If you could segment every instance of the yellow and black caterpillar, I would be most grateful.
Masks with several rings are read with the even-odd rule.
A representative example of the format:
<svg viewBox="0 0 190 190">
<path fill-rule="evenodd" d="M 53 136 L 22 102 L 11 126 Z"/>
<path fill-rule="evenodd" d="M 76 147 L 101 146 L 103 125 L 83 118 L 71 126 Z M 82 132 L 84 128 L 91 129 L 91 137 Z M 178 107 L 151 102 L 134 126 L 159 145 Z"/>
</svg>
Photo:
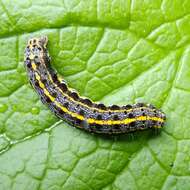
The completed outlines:
<svg viewBox="0 0 190 190">
<path fill-rule="evenodd" d="M 77 93 L 68 88 L 67 83 L 63 80 L 59 79 L 55 71 L 51 68 L 50 63 L 50 58 L 46 46 L 48 41 L 47 37 L 43 37 L 39 38 L 34 38 L 29 40 L 27 46 L 25 50 L 25 64 L 27 71 L 30 83 L 34 88 L 41 98 L 42 102 L 48 105 L 49 109 L 59 117 L 74 126 L 94 133 L 111 134 L 116 134 L 125 133 L 152 128 L 155 129 L 162 128 L 164 124 L 166 118 L 164 113 L 160 110 L 149 104 L 139 103 L 132 105 L 116 106 L 118 105 L 106 106 L 102 104 L 95 103 L 88 99 L 80 97 Z"/>
</svg>

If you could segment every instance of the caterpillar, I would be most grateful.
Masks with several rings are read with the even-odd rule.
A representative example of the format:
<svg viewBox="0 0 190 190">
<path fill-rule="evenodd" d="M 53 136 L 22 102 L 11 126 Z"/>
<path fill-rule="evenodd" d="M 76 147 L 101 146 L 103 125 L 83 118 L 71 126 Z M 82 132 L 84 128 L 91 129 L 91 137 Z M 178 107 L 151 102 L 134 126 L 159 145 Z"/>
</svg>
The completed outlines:
<svg viewBox="0 0 190 190">
<path fill-rule="evenodd" d="M 158 129 L 163 127 L 165 122 L 166 118 L 165 114 L 160 110 L 150 104 L 141 103 L 137 103 L 133 105 L 129 105 L 120 106 L 116 105 L 106 106 L 104 104 L 92 102 L 90 99 L 81 97 L 76 91 L 71 90 L 67 85 L 65 80 L 59 78 L 55 70 L 51 67 L 50 62 L 50 57 L 47 48 L 48 38 L 45 36 L 37 38 L 33 38 L 28 41 L 25 51 L 24 62 L 30 82 L 33 87 L 40 97 L 42 102 L 47 105 L 52 112 L 58 117 L 63 120 L 75 127 L 94 133 L 109 134 L 116 134 L 127 133 L 136 131 L 140 130 L 153 129 Z"/>
</svg>

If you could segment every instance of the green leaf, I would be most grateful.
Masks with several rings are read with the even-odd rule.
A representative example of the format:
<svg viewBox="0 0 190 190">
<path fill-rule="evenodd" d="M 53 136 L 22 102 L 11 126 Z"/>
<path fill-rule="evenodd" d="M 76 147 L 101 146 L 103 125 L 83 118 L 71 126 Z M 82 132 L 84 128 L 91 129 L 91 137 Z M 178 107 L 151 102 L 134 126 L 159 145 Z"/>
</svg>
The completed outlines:
<svg viewBox="0 0 190 190">
<path fill-rule="evenodd" d="M 190 1 L 174 0 L 151 0 L 147 1 L 133 0 L 98 0 L 63 0 L 24 1 L 18 0 L 12 1 L 0 0 L 0 7 L 0 151 L 0 190 L 18 190 L 22 189 L 43 190 L 93 190 L 155 190 L 159 189 L 168 190 L 190 190 L 190 185 L 190 61 Z M 23 54 L 27 40 L 32 36 L 48 35 L 49 41 L 49 48 L 53 66 L 68 82 L 70 86 L 78 90 L 82 96 L 86 96 L 96 101 L 101 101 L 108 105 L 116 103 L 120 105 L 138 102 L 149 102 L 162 109 L 167 114 L 167 122 L 160 135 L 154 135 L 151 131 L 139 132 L 132 135 L 128 134 L 122 136 L 110 137 L 90 134 L 74 128 L 59 120 L 40 102 L 39 98 L 29 84 L 27 78 L 23 63 Z"/>
</svg>

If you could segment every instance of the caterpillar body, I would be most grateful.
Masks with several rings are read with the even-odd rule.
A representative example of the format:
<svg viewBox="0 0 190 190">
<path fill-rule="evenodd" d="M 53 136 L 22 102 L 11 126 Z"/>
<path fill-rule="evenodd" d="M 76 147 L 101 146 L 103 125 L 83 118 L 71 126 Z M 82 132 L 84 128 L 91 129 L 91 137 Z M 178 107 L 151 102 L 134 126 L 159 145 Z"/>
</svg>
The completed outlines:
<svg viewBox="0 0 190 190">
<path fill-rule="evenodd" d="M 156 108 L 150 104 L 139 103 L 132 105 L 116 106 L 118 105 L 106 106 L 101 103 L 97 103 L 93 102 L 89 99 L 80 97 L 78 93 L 72 90 L 67 86 L 66 82 L 58 77 L 55 71 L 51 67 L 50 62 L 50 58 L 46 45 L 47 47 L 48 37 L 41 37 L 39 38 L 34 38 L 29 40 L 27 46 L 25 50 L 25 56 L 24 61 L 29 79 L 30 83 L 41 98 L 42 102 L 47 105 L 52 112 L 57 116 L 67 122 L 73 126 L 86 130 L 93 133 L 112 134 L 116 134 L 125 133 L 152 128 L 154 129 L 163 128 L 166 118 L 165 114 L 160 110 Z"/>
</svg>

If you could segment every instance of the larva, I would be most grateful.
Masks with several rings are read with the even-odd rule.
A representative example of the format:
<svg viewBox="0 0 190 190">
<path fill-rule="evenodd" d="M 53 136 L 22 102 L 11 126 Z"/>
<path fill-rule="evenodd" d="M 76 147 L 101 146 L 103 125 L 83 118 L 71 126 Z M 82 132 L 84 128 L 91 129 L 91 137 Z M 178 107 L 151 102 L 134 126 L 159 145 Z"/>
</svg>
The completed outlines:
<svg viewBox="0 0 190 190">
<path fill-rule="evenodd" d="M 155 129 L 162 128 L 165 122 L 166 118 L 164 113 L 160 110 L 149 104 L 139 103 L 132 105 L 116 106 L 118 105 L 107 106 L 93 102 L 89 99 L 80 97 L 77 92 L 72 91 L 67 85 L 64 80 L 59 79 L 55 71 L 51 68 L 50 63 L 50 59 L 46 45 L 47 47 L 48 37 L 41 37 L 39 38 L 34 38 L 29 40 L 27 46 L 25 50 L 25 56 L 24 60 L 26 68 L 30 83 L 34 88 L 41 98 L 42 102 L 46 104 L 53 113 L 73 126 L 95 133 L 110 134 L 116 134 L 125 133 L 152 128 Z"/>
</svg>

